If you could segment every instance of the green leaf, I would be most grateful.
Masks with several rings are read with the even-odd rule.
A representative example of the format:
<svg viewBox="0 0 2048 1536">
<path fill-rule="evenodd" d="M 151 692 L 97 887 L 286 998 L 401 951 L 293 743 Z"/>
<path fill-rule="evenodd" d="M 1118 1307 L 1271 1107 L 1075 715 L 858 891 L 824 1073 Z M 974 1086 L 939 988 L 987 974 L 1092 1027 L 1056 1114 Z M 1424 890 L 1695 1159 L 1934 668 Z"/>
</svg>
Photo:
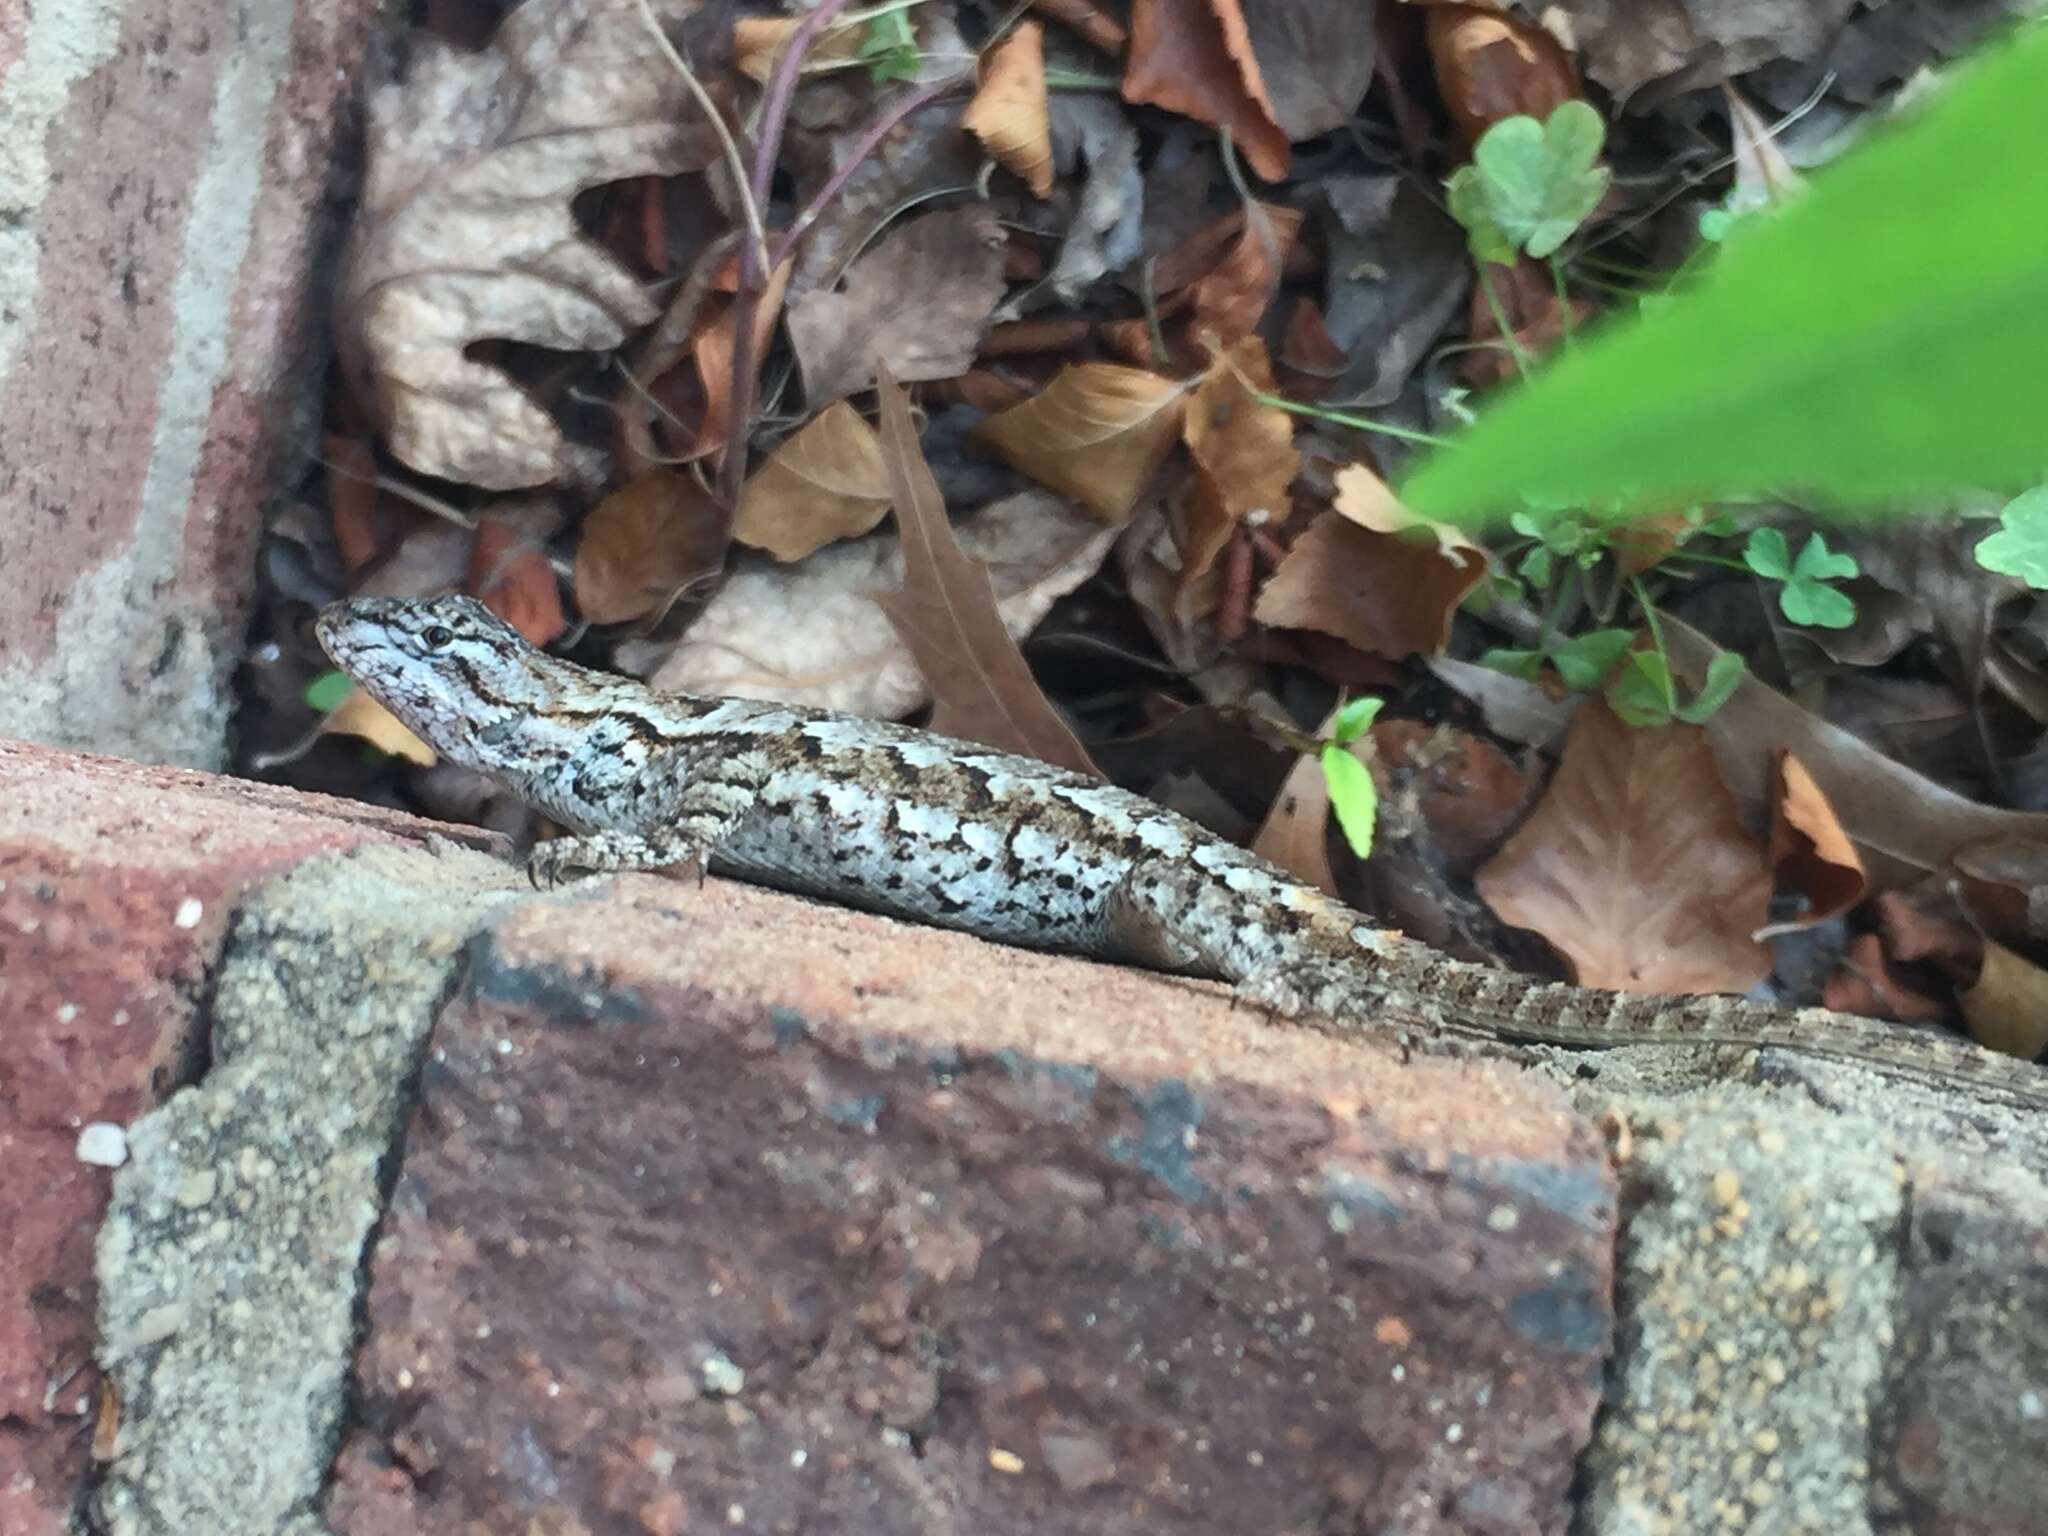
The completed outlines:
<svg viewBox="0 0 2048 1536">
<path fill-rule="evenodd" d="M 868 65 L 871 80 L 877 84 L 914 79 L 918 72 L 918 52 L 916 38 L 906 11 L 899 9 L 874 16 L 866 23 L 858 53 L 859 58 Z"/>
<path fill-rule="evenodd" d="M 1580 99 L 1560 104 L 1543 125 L 1527 115 L 1506 118 L 1492 125 L 1475 145 L 1472 168 L 1477 174 L 1477 197 L 1504 239 L 1540 261 L 1554 253 L 1598 204 L 1605 191 L 1610 173 L 1596 164 L 1604 138 L 1605 126 L 1596 110 Z"/>
<path fill-rule="evenodd" d="M 1724 206 L 1716 206 L 1701 211 L 1697 226 L 1701 239 L 1718 244 L 1725 240 L 1731 231 L 1737 215 Z"/>
<path fill-rule="evenodd" d="M 315 712 L 324 715 L 331 712 L 354 685 L 352 679 L 338 669 L 315 676 L 306 686 L 304 693 L 305 703 Z"/>
<path fill-rule="evenodd" d="M 1546 661 L 1545 653 L 1539 650 L 1504 648 L 1493 648 L 1482 653 L 1478 659 L 1480 665 L 1532 682 L 1539 680 Z"/>
<path fill-rule="evenodd" d="M 1361 860 L 1371 855 L 1378 794 L 1370 773 L 1363 763 L 1347 749 L 1329 744 L 1322 749 L 1320 759 L 1332 809 L 1349 846 Z"/>
<path fill-rule="evenodd" d="M 1676 708 L 1675 690 L 1666 660 L 1660 652 L 1652 650 L 1630 652 L 1627 664 L 1616 676 L 1607 691 L 1607 699 L 1617 715 L 1632 727 L 1652 727 L 1670 723 Z"/>
<path fill-rule="evenodd" d="M 1760 526 L 1752 531 L 1745 545 L 1743 553 L 1745 562 L 1752 571 L 1761 576 L 1782 581 L 1790 579 L 1793 573 L 1792 560 L 1787 540 L 1780 529 Z"/>
<path fill-rule="evenodd" d="M 1822 628 L 1847 628 L 1855 622 L 1855 607 L 1852 599 L 1833 588 L 1820 583 L 1795 580 L 1786 584 L 1779 594 L 1779 605 L 1786 618 L 1796 624 Z"/>
<path fill-rule="evenodd" d="M 1812 535 L 1794 563 L 1792 575 L 1803 582 L 1817 582 L 1840 578 L 1851 578 L 1859 574 L 1858 564 L 1852 556 L 1828 550 L 1823 535 L 1817 532 Z"/>
<path fill-rule="evenodd" d="M 1703 724 L 1725 704 L 1742 678 L 1745 668 L 1742 658 L 1730 652 L 1720 651 L 1711 661 L 1700 693 L 1693 701 L 1680 707 L 1676 712 L 1678 718 L 1690 724 Z"/>
<path fill-rule="evenodd" d="M 1348 745 L 1359 737 L 1369 726 L 1384 705 L 1385 699 L 1373 696 L 1362 696 L 1351 700 L 1339 709 L 1332 723 L 1332 740 L 1339 745 Z"/>
<path fill-rule="evenodd" d="M 1467 164 L 1447 180 L 1447 205 L 1452 217 L 1467 231 L 1468 247 L 1476 260 L 1511 265 L 1516 258 L 1516 247 L 1500 228 L 1491 211 L 1481 175 L 1476 166 Z"/>
<path fill-rule="evenodd" d="M 1452 447 L 1430 454 L 1398 490 L 1412 512 L 1474 529 L 1513 509 L 1532 490 L 1585 502 L 1616 497 L 1674 501 L 1790 489 L 1840 505 L 1875 505 L 1972 486 L 2018 490 L 2040 481 L 2048 459 L 2038 408 L 2048 382 L 2048 182 L 2019 168 L 2048 166 L 2048 27 L 2024 26 L 1917 112 L 1816 174 L 1808 193 L 1761 220 L 1740 220 L 1712 263 L 1667 310 L 1584 337 L 1527 386 L 1508 391 Z"/>
<path fill-rule="evenodd" d="M 1596 686 L 1611 672 L 1631 641 L 1633 631 L 1619 628 L 1592 631 L 1554 645 L 1549 652 L 1549 658 L 1567 688 L 1575 692 L 1583 692 Z"/>
<path fill-rule="evenodd" d="M 2036 487 L 2009 501 L 1999 514 L 2000 530 L 1982 539 L 1975 547 L 1975 559 L 1984 569 L 2017 577 L 2035 590 L 2048 590 L 2048 487 Z"/>
<path fill-rule="evenodd" d="M 1516 569 L 1516 574 L 1526 582 L 1539 587 L 1548 583 L 1552 571 L 1553 557 L 1548 547 L 1539 543 L 1523 556 Z"/>
</svg>

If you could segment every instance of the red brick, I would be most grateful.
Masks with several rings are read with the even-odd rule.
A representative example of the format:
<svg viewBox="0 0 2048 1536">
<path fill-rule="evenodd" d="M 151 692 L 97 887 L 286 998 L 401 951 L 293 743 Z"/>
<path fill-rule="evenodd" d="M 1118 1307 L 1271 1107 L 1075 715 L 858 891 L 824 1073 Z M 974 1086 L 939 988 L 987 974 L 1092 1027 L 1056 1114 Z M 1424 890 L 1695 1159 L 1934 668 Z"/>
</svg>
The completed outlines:
<svg viewBox="0 0 2048 1536">
<path fill-rule="evenodd" d="M 373 1270 L 356 1430 L 345 1440 L 326 1517 L 340 1533 L 550 1529 L 701 1531 L 726 1528 L 734 1505 L 753 1531 L 933 1529 L 995 1533 L 1380 1529 L 1482 1536 L 1563 1531 L 1575 1456 L 1589 1433 L 1608 1337 L 1614 1189 L 1602 1141 L 1547 1085 L 1483 1065 L 1417 1060 L 1272 1024 L 1208 988 L 1001 948 L 732 886 L 636 879 L 521 908 L 495 928 L 436 1033 Z"/>
<path fill-rule="evenodd" d="M 76 1161 L 79 1128 L 93 1120 L 126 1124 L 164 1095 L 192 1056 L 205 984 L 240 892 L 316 854 L 421 835 L 428 824 L 366 807 L 182 770 L 144 767 L 0 740 L 0 1162 L 0 1469 L 0 1530 L 12 1536 L 55 1533 L 85 1461 L 85 1439 L 94 1398 L 92 1244 L 107 1196 L 110 1171 Z"/>
</svg>

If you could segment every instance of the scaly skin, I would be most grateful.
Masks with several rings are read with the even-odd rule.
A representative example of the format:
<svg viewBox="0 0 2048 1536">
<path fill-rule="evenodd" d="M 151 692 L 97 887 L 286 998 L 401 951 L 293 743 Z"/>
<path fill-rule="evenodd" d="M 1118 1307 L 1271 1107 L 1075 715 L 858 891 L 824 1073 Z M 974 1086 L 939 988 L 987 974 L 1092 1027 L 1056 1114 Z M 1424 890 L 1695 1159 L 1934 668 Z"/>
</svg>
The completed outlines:
<svg viewBox="0 0 2048 1536">
<path fill-rule="evenodd" d="M 1593 1048 L 1642 1043 L 1784 1047 L 1871 1065 L 1904 1077 L 1960 1083 L 2026 1107 L 2048 1107 L 2048 1072 L 1954 1038 L 1820 1010 L 1782 1011 L 1731 997 L 1656 997 L 1538 982 L 1511 972 L 1454 960 L 1367 920 L 1275 867 L 1143 798 L 1049 765 L 908 728 L 771 703 L 668 695 L 546 655 L 469 597 L 364 599 L 334 604 L 318 619 L 318 635 L 335 662 L 443 756 L 488 775 L 578 835 L 539 844 L 528 861 L 536 885 L 553 886 L 580 871 L 650 870 L 693 864 L 764 884 L 1017 945 L 1077 952 L 1228 982 L 1263 1006 L 1349 1031 L 1383 1029 L 1388 1020 L 1448 1035 Z"/>
</svg>

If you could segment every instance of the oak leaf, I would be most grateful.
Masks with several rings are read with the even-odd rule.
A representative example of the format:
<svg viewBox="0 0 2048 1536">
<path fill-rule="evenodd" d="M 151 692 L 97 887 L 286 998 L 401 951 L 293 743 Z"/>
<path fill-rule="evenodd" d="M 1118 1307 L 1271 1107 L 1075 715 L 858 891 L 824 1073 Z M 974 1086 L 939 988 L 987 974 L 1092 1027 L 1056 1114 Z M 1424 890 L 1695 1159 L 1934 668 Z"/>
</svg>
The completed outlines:
<svg viewBox="0 0 2048 1536">
<path fill-rule="evenodd" d="M 1044 63 L 1042 27 L 1034 21 L 1024 21 L 984 57 L 980 86 L 961 117 L 961 125 L 979 139 L 992 158 L 1023 180 L 1037 199 L 1049 197 L 1053 184 L 1052 146 Z"/>
<path fill-rule="evenodd" d="M 883 371 L 879 385 L 882 453 L 904 552 L 904 588 L 876 598 L 911 651 L 933 694 L 932 731 L 1030 756 L 1083 773 L 1097 773 L 1084 748 L 1038 686 L 1000 611 L 988 570 L 964 552 L 953 534 L 938 486 L 920 451 L 905 394 Z"/>
<path fill-rule="evenodd" d="M 1121 94 L 1128 102 L 1154 105 L 1229 132 L 1251 168 L 1265 181 L 1279 181 L 1287 175 L 1290 152 L 1287 136 L 1279 126 L 1255 56 L 1239 0 L 1135 0 Z"/>
<path fill-rule="evenodd" d="M 420 44 L 406 78 L 373 92 L 368 103 L 368 160 L 360 209 L 342 268 L 336 307 L 338 350 L 353 387 L 399 459 L 425 473 L 499 489 L 543 484 L 558 475 L 561 433 L 549 416 L 500 369 L 464 355 L 471 343 L 494 337 L 563 350 L 608 350 L 659 312 L 634 275 L 578 231 L 570 201 L 588 187 L 637 176 L 672 174 L 706 162 L 713 151 L 688 126 L 696 112 L 643 20 L 638 0 L 531 0 L 508 15 L 488 48 L 466 55 L 430 39 Z"/>
<path fill-rule="evenodd" d="M 1171 450 L 1179 433 L 1188 387 L 1147 371 L 1097 363 L 1067 365 L 1040 394 L 977 425 L 973 436 L 1015 469 L 1087 508 L 1106 523 L 1119 523 L 1128 517 L 1144 485 Z"/>
<path fill-rule="evenodd" d="M 1771 884 L 1760 849 L 1746 830 L 1702 728 L 1681 724 L 1631 729 L 1597 696 L 1582 704 L 1567 735 L 1561 763 L 1530 819 L 1476 877 L 1480 894 L 1506 921 L 1539 932 L 1569 958 L 1582 985 L 1652 993 L 1745 992 L 1769 971 L 1769 950 L 1753 936 L 1766 919 Z"/>
<path fill-rule="evenodd" d="M 765 550 L 783 562 L 799 560 L 824 545 L 868 533 L 886 514 L 891 503 L 881 451 L 875 432 L 851 405 L 840 399 L 782 443 L 766 464 L 751 476 L 742 492 L 732 534 L 738 542 Z"/>
<path fill-rule="evenodd" d="M 1004 237 L 993 211 L 976 206 L 928 214 L 906 222 L 853 264 L 840 290 L 813 290 L 790 302 L 786 324 L 801 367 L 808 399 L 814 407 L 874 385 L 877 360 L 906 382 L 944 378 L 966 371 L 1003 290 Z"/>
</svg>

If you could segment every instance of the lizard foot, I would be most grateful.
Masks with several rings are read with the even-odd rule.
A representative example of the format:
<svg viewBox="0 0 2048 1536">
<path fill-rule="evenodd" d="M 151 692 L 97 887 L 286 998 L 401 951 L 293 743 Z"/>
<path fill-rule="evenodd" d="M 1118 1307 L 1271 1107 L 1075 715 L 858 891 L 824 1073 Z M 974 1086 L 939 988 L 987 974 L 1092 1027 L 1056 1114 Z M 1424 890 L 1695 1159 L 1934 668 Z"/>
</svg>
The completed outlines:
<svg viewBox="0 0 2048 1536">
<path fill-rule="evenodd" d="M 655 871 L 694 865 L 701 881 L 703 867 L 707 862 L 696 849 L 665 842 L 658 845 L 637 837 L 600 833 L 592 835 L 559 837 L 536 844 L 527 858 L 527 876 L 536 890 L 551 890 L 585 875 L 622 871 Z"/>
</svg>

